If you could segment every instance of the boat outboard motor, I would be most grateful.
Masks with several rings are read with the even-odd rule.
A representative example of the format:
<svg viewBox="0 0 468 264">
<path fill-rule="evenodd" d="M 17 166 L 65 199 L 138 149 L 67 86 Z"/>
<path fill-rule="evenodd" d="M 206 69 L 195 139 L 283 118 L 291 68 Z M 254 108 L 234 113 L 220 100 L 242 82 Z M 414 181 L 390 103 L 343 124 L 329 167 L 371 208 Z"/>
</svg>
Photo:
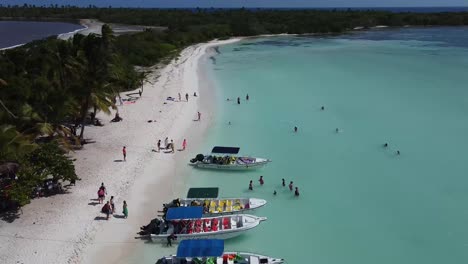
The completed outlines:
<svg viewBox="0 0 468 264">
<path fill-rule="evenodd" d="M 192 163 L 196 163 L 197 161 L 201 161 L 199 162 L 203 161 L 204 157 L 204 155 L 202 154 L 197 154 L 199 155 L 195 155 L 197 156 L 189 161 Z"/>
</svg>

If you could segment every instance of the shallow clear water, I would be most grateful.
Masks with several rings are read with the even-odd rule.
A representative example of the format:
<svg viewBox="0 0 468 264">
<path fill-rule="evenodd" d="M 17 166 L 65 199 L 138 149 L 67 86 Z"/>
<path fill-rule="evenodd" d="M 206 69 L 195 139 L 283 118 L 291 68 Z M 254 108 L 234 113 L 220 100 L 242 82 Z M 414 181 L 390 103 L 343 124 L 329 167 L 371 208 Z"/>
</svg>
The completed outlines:
<svg viewBox="0 0 468 264">
<path fill-rule="evenodd" d="M 201 152 L 208 152 L 213 145 L 241 146 L 242 153 L 271 158 L 273 162 L 262 170 L 244 173 L 218 172 L 195 170 L 190 177 L 189 186 L 220 186 L 222 197 L 249 196 L 268 199 L 269 204 L 254 214 L 268 217 L 268 221 L 253 231 L 226 243 L 228 249 L 258 252 L 284 258 L 290 263 L 372 264 L 377 263 L 468 263 L 468 180 L 466 174 L 468 167 L 467 115 L 468 111 L 468 28 L 449 28 L 413 29 L 404 29 L 366 32 L 336 37 L 281 37 L 249 40 L 221 47 L 215 64 L 207 65 L 219 91 L 219 113 L 210 136 Z M 281 184 L 282 177 L 299 187 L 301 195 L 298 199 Z M 249 179 L 256 183 L 252 192 L 247 190 Z M 225 99 L 241 97 L 241 105 Z M 259 187 L 258 179 L 261 174 L 267 183 Z M 297 135 L 291 131 L 296 124 L 299 128 Z M 248 92 L 250 101 L 244 99 Z M 388 141 L 389 148 L 382 147 Z"/>
<path fill-rule="evenodd" d="M 42 39 L 50 36 L 57 35 L 64 33 L 72 32 L 79 29 L 84 27 L 78 24 L 59 22 L 49 22 L 27 21 L 0 21 L 0 49 L 13 46 L 22 44 L 36 40 Z"/>
</svg>

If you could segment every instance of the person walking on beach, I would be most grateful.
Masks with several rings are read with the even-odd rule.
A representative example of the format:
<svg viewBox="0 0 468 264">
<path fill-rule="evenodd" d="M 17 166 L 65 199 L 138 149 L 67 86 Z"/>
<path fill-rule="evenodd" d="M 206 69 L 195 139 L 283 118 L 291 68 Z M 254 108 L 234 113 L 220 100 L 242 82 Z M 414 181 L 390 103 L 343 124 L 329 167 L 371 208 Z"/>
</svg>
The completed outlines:
<svg viewBox="0 0 468 264">
<path fill-rule="evenodd" d="M 123 212 L 124 218 L 127 218 L 128 216 L 128 210 L 126 201 L 124 199 L 123 204 Z"/>
<path fill-rule="evenodd" d="M 189 97 L 188 92 L 187 94 L 186 92 L 185 96 L 187 103 L 189 99 Z"/>
<path fill-rule="evenodd" d="M 246 101 L 249 101 L 249 95 L 247 93 L 246 97 Z"/>
<path fill-rule="evenodd" d="M 106 214 L 106 220 L 109 220 L 109 216 L 110 216 L 111 209 L 109 201 L 107 201 L 105 205 L 102 207 L 101 212 Z"/>
<path fill-rule="evenodd" d="M 264 184 L 263 176 L 260 176 L 259 182 L 261 186 L 262 185 Z"/>
<path fill-rule="evenodd" d="M 142 95 L 142 91 L 140 89 L 139 91 L 139 95 L 141 98 Z"/>
<path fill-rule="evenodd" d="M 103 203 L 104 200 L 106 195 L 107 195 L 107 191 L 105 185 L 104 187 L 104 183 L 101 183 L 101 185 L 98 191 L 98 195 L 99 203 Z"/>
<path fill-rule="evenodd" d="M 98 200 L 99 204 L 102 204 L 104 199 L 105 199 L 105 190 L 103 188 L 99 188 L 97 195 L 98 193 Z"/>
<path fill-rule="evenodd" d="M 168 143 L 169 145 L 168 141 L 168 137 L 166 137 L 164 141 L 165 149 L 169 148 L 168 147 Z"/>
<path fill-rule="evenodd" d="M 170 144 L 171 148 L 171 152 L 174 153 L 174 143 L 172 139 Z"/>
<path fill-rule="evenodd" d="M 182 94 L 178 93 L 178 98 L 180 102 L 181 100 L 181 95 Z"/>
<path fill-rule="evenodd" d="M 115 196 L 111 196 L 110 203 L 110 214 L 114 214 L 115 210 L 114 197 Z"/>
<path fill-rule="evenodd" d="M 238 97 L 237 100 L 237 104 L 241 105 L 240 104 L 240 97 Z"/>
<path fill-rule="evenodd" d="M 126 154 L 127 154 L 126 150 L 126 146 L 124 146 L 122 150 L 123 158 L 125 162 L 126 160 Z"/>
<path fill-rule="evenodd" d="M 184 139 L 182 145 L 182 150 L 185 150 L 186 149 L 187 143 L 186 139 Z"/>
<path fill-rule="evenodd" d="M 249 190 L 253 190 L 253 182 L 251 179 L 249 185 Z"/>
<path fill-rule="evenodd" d="M 161 146 L 161 140 L 158 140 L 157 146 L 158 152 L 160 152 Z"/>
<path fill-rule="evenodd" d="M 198 119 L 197 121 L 201 121 L 201 114 L 202 113 L 198 112 L 197 111 Z"/>
<path fill-rule="evenodd" d="M 299 196 L 299 192 L 298 187 L 295 187 L 295 194 L 293 195 L 298 196 Z"/>
<path fill-rule="evenodd" d="M 284 177 L 282 180 L 282 186 L 285 187 L 286 186 Z"/>
<path fill-rule="evenodd" d="M 291 191 L 293 191 L 293 181 L 291 181 L 289 185 L 290 192 Z"/>
</svg>

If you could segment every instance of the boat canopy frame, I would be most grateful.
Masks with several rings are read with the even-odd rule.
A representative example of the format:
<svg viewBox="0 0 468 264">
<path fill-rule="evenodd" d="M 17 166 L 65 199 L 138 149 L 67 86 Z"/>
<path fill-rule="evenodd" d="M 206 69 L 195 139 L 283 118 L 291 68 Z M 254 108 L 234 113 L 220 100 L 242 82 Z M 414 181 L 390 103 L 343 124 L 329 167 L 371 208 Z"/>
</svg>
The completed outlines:
<svg viewBox="0 0 468 264">
<path fill-rule="evenodd" d="M 192 240 L 182 240 L 178 247 L 176 256 L 179 258 L 185 258 L 206 257 L 219 257 L 223 255 L 224 249 L 224 240 L 218 239 L 196 239 Z"/>
<path fill-rule="evenodd" d="M 219 192 L 219 188 L 217 187 L 206 187 L 202 188 L 191 188 L 188 190 L 187 197 L 188 198 L 192 199 L 193 198 L 201 198 L 205 199 L 210 198 L 218 198 Z"/>
<path fill-rule="evenodd" d="M 238 154 L 240 150 L 240 148 L 238 147 L 231 147 L 215 146 L 212 150 L 211 152 L 215 154 Z"/>
<path fill-rule="evenodd" d="M 173 207 L 169 208 L 166 214 L 166 220 L 172 220 L 191 219 L 198 219 L 202 218 L 203 214 L 203 207 L 199 206 L 192 206 L 188 207 Z"/>
</svg>

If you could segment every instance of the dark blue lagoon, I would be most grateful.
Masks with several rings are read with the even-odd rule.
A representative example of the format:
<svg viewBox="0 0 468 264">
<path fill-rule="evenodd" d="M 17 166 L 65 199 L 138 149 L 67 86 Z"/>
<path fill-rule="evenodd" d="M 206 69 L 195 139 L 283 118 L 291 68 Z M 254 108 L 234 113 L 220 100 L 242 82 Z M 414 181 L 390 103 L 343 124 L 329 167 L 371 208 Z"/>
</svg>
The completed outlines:
<svg viewBox="0 0 468 264">
<path fill-rule="evenodd" d="M 27 43 L 36 40 L 42 39 L 50 36 L 57 35 L 64 33 L 72 32 L 83 28 L 83 26 L 77 24 L 62 22 L 48 22 L 26 21 L 0 21 L 0 49 L 14 46 Z"/>
</svg>

